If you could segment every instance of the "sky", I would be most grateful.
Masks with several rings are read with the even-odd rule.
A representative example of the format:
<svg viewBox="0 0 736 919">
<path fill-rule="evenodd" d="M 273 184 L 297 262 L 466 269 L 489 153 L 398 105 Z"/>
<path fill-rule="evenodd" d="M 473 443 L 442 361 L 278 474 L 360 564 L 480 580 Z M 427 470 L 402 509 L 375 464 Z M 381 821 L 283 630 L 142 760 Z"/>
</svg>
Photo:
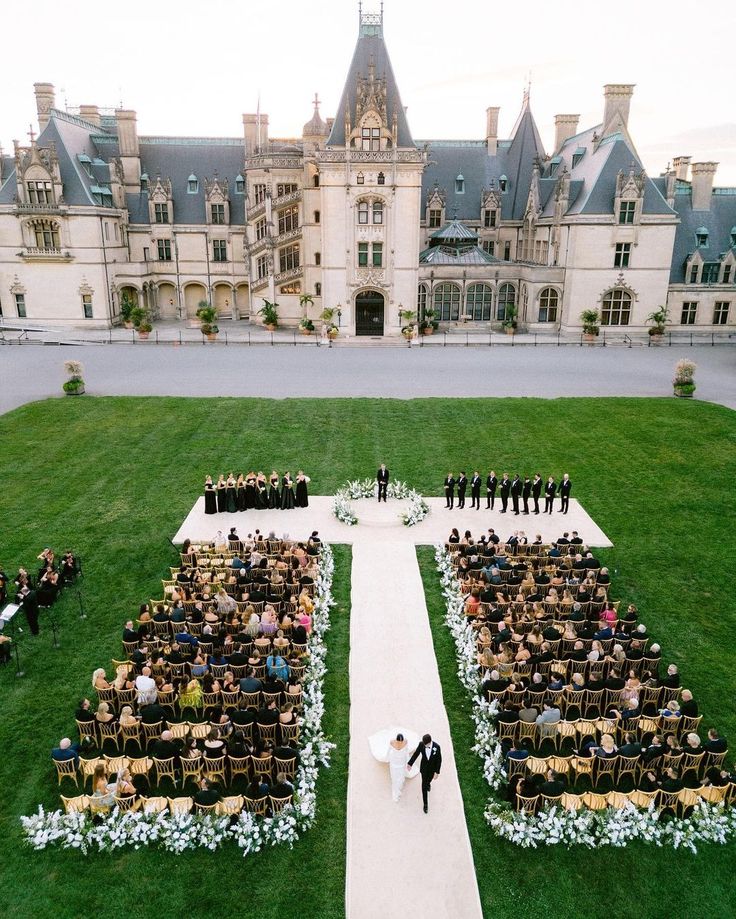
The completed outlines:
<svg viewBox="0 0 736 919">
<path fill-rule="evenodd" d="M 414 138 L 484 138 L 486 106 L 500 106 L 499 135 L 507 138 L 516 119 L 527 80 L 531 80 L 531 104 L 546 150 L 552 152 L 555 113 L 579 113 L 581 130 L 602 120 L 604 83 L 636 83 L 628 127 L 649 175 L 657 175 L 679 154 L 720 163 L 714 184 L 736 186 L 736 110 L 731 102 L 736 65 L 733 43 L 736 7 L 730 0 L 712 0 L 703 12 L 689 0 L 620 0 L 615 4 L 541 0 L 496 4 L 483 0 L 385 0 L 384 35 Z M 57 108 L 87 104 L 136 109 L 140 135 L 242 136 L 242 113 L 260 111 L 269 115 L 271 136 L 298 136 L 312 112 L 311 100 L 318 91 L 323 117 L 334 116 L 358 33 L 358 0 L 282 0 L 268 4 L 242 0 L 210 0 L 205 4 L 182 0 L 129 0 L 124 4 L 96 6 L 74 0 L 35 0 L 33 21 L 50 23 L 48 28 L 34 28 L 31 51 L 24 40 L 3 42 L 4 93 L 0 97 L 0 143 L 10 153 L 14 137 L 27 144 L 30 121 L 35 122 L 34 81 L 55 84 Z M 4 21 L 7 27 L 22 9 L 14 3 Z M 378 11 L 379 0 L 364 0 L 364 12 Z M 28 24 L 17 22 L 19 38 Z"/>
</svg>

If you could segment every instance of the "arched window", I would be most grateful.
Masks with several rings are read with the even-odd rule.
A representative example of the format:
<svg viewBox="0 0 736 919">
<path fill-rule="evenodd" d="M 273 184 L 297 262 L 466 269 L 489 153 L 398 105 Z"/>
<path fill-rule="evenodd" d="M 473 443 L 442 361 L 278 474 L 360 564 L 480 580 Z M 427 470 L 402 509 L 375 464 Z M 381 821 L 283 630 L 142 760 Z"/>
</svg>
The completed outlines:
<svg viewBox="0 0 736 919">
<path fill-rule="evenodd" d="M 539 297 L 539 307 L 538 322 L 556 322 L 557 318 L 559 298 L 559 293 L 553 288 L 549 287 L 542 290 Z"/>
<path fill-rule="evenodd" d="M 385 176 L 383 172 L 379 172 L 377 178 L 377 184 L 380 185 L 385 185 Z"/>
<path fill-rule="evenodd" d="M 457 321 L 459 318 L 460 296 L 460 289 L 457 285 L 450 283 L 441 283 L 436 286 L 434 290 L 434 306 L 435 318 L 440 321 Z"/>
<path fill-rule="evenodd" d="M 472 320 L 481 321 L 489 321 L 491 318 L 492 296 L 492 290 L 489 285 L 477 283 L 469 285 L 466 292 L 466 307 L 465 312 Z"/>
<path fill-rule="evenodd" d="M 511 284 L 505 283 L 500 285 L 498 293 L 496 316 L 497 320 L 502 321 L 506 318 L 506 314 L 508 307 L 515 307 L 516 303 L 516 288 Z"/>
<path fill-rule="evenodd" d="M 373 224 L 383 224 L 383 202 L 377 200 L 373 202 L 372 209 L 372 220 Z"/>
<path fill-rule="evenodd" d="M 368 222 L 369 212 L 369 205 L 367 201 L 361 201 L 358 205 L 358 223 L 362 225 L 367 225 L 369 221 Z"/>
<path fill-rule="evenodd" d="M 419 284 L 418 288 L 417 307 L 417 315 L 421 320 L 424 316 L 427 305 L 427 295 L 428 293 L 426 284 Z"/>
<path fill-rule="evenodd" d="M 601 316 L 601 325 L 628 325 L 630 321 L 632 298 L 630 294 L 625 290 L 621 288 L 614 288 L 605 294 L 602 301 Z"/>
</svg>

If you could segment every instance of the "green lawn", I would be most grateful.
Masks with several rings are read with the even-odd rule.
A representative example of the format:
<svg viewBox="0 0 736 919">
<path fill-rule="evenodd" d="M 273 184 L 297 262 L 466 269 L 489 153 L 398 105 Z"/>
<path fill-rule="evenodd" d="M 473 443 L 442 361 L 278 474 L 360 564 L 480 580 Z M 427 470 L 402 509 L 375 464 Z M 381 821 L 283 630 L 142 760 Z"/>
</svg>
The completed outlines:
<svg viewBox="0 0 736 919">
<path fill-rule="evenodd" d="M 336 551 L 335 591 L 339 602 L 329 637 L 326 731 L 339 743 L 331 769 L 320 778 L 318 823 L 291 851 L 277 849 L 243 860 L 232 847 L 214 855 L 170 856 L 147 850 L 86 859 L 58 851 L 36 854 L 21 848 L 18 815 L 58 800 L 48 752 L 59 737 L 72 731 L 75 699 L 88 692 L 92 669 L 119 652 L 120 626 L 142 600 L 157 593 L 160 578 L 175 556 L 169 541 L 199 493 L 204 472 L 235 468 L 306 468 L 313 493 L 330 494 L 349 477 L 368 475 L 386 458 L 395 477 L 405 479 L 426 494 L 439 494 L 445 470 L 450 467 L 570 473 L 574 492 L 617 546 L 603 555 L 615 573 L 614 595 L 637 601 L 643 619 L 663 642 L 666 658 L 677 661 L 709 720 L 734 739 L 732 630 L 736 620 L 732 589 L 734 496 L 732 477 L 736 456 L 736 415 L 721 407 L 677 400 L 368 400 L 86 399 L 52 400 L 27 406 L 0 418 L 0 560 L 8 572 L 31 562 L 44 544 L 77 549 L 84 556 L 87 621 L 78 621 L 74 595 L 65 597 L 60 608 L 62 650 L 53 650 L 48 629 L 21 644 L 27 676 L 17 681 L 10 666 L 0 676 L 0 894 L 4 916 L 72 917 L 103 907 L 107 916 L 181 916 L 189 906 L 202 916 L 219 915 L 241 902 L 244 916 L 340 916 L 343 912 L 348 702 L 347 686 L 349 551 Z M 423 570 L 482 895 L 488 916 L 511 908 L 516 916 L 604 914 L 618 901 L 644 916 L 692 916 L 703 903 L 717 916 L 736 913 L 731 881 L 732 850 L 704 849 L 698 857 L 636 847 L 623 851 L 523 852 L 493 839 L 480 816 L 486 792 L 477 759 L 468 752 L 472 733 L 463 690 L 457 681 L 449 637 L 442 626 L 438 581 L 428 553 L 422 552 Z"/>
</svg>

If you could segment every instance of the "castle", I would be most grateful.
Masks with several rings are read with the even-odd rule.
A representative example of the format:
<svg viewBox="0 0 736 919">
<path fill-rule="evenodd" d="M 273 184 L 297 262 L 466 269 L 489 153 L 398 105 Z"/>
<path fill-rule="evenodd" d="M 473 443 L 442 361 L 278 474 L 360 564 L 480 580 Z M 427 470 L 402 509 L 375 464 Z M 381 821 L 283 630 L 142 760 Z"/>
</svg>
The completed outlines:
<svg viewBox="0 0 736 919">
<path fill-rule="evenodd" d="M 358 39 L 336 116 L 323 121 L 316 96 L 313 115 L 297 139 L 269 138 L 267 114 L 244 114 L 241 138 L 139 137 L 135 111 L 84 105 L 75 114 L 56 108 L 52 84 L 35 83 L 39 135 L 0 159 L 0 311 L 3 317 L 38 325 L 106 327 L 119 323 L 121 300 L 135 300 L 155 318 L 191 320 L 202 300 L 213 303 L 221 317 L 256 320 L 265 300 L 277 303 L 281 323 L 296 325 L 305 314 L 314 319 L 327 307 L 339 310 L 341 328 L 351 334 L 378 336 L 399 332 L 403 311 L 432 312 L 435 321 L 489 328 L 511 318 L 528 330 L 580 331 L 582 310 L 598 310 L 601 325 L 624 332 L 645 329 L 647 316 L 666 304 L 673 328 L 694 326 L 710 331 L 734 324 L 736 237 L 736 188 L 714 188 L 715 164 L 677 156 L 662 176 L 648 176 L 627 129 L 633 85 L 606 85 L 601 123 L 580 130 L 576 114 L 558 114 L 553 152 L 545 153 L 526 93 L 510 139 L 498 138 L 498 108 L 487 108 L 485 137 L 477 140 L 417 140 L 412 136 L 384 42 L 382 14 L 360 13 Z"/>
</svg>

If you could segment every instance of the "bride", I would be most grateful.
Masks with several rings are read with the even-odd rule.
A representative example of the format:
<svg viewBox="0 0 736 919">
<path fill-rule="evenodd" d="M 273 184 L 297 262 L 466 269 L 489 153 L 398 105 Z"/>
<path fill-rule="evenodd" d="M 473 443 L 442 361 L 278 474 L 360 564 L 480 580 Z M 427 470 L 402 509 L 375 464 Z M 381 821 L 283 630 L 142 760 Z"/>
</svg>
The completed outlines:
<svg viewBox="0 0 736 919">
<path fill-rule="evenodd" d="M 400 798 L 406 778 L 412 778 L 420 771 L 418 762 L 408 771 L 407 766 L 409 757 L 419 742 L 419 736 L 413 733 L 399 728 L 391 727 L 378 732 L 369 738 L 369 745 L 372 755 L 380 762 L 388 762 L 391 782 L 392 800 L 397 803 Z"/>
</svg>

